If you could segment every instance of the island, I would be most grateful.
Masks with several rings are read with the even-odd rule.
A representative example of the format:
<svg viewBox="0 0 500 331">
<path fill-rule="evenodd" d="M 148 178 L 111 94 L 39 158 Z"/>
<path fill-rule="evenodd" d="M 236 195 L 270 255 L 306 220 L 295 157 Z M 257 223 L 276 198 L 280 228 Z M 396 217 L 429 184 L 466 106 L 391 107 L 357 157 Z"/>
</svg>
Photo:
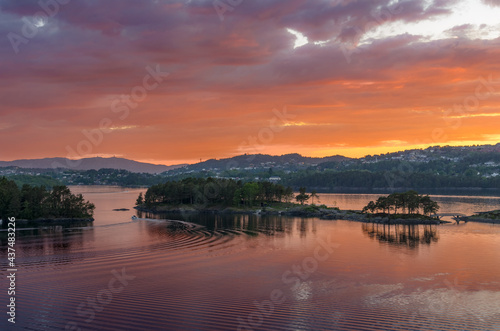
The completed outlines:
<svg viewBox="0 0 500 331">
<path fill-rule="evenodd" d="M 64 224 L 70 222 L 85 222 L 89 223 L 94 221 L 93 214 L 95 205 L 85 200 L 81 194 L 76 195 L 72 194 L 69 188 L 63 185 L 57 185 L 48 190 L 45 186 L 32 186 L 28 184 L 24 184 L 21 188 L 12 180 L 10 180 L 5 177 L 0 177 L 0 220 L 6 220 L 10 217 L 16 217 L 16 222 L 26 223 Z"/>
<path fill-rule="evenodd" d="M 258 182 L 245 182 L 228 179 L 222 179 L 210 178 L 188 178 L 178 181 L 171 181 L 151 186 L 144 195 L 140 194 L 136 202 L 136 209 L 143 211 L 158 213 L 174 211 L 213 212 L 218 211 L 231 212 L 257 212 L 265 208 L 288 207 L 293 205 L 294 192 L 292 188 L 269 182 L 262 181 Z"/>
<path fill-rule="evenodd" d="M 294 194 L 293 188 L 266 181 L 246 182 L 208 177 L 210 178 L 188 178 L 178 181 L 171 181 L 151 186 L 144 195 L 140 194 L 137 199 L 135 208 L 140 211 L 154 214 L 177 213 L 249 214 L 298 216 L 303 217 L 315 217 L 332 220 L 349 220 L 363 222 L 395 224 L 439 224 L 444 222 L 434 215 L 439 209 L 439 205 L 430 199 L 428 195 L 423 196 L 414 191 L 410 191 L 402 193 L 394 193 L 386 197 L 381 197 L 375 202 L 371 201 L 362 211 L 343 211 L 336 207 L 330 207 L 314 204 L 320 201 L 316 192 L 307 193 L 306 188 L 300 187 L 298 194 Z M 311 199 L 311 204 L 304 204 Z"/>
<path fill-rule="evenodd" d="M 481 212 L 477 212 L 473 215 L 469 216 L 458 216 L 454 218 L 457 222 L 457 223 L 461 221 L 468 222 L 474 222 L 487 223 L 500 224 L 500 210 L 492 210 L 494 211 Z"/>
</svg>

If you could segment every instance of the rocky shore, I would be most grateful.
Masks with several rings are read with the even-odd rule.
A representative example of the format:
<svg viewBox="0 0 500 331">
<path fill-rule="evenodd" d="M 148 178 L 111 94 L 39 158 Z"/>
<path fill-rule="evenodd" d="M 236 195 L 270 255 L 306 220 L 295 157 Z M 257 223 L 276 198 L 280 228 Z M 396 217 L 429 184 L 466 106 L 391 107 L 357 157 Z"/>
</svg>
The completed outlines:
<svg viewBox="0 0 500 331">
<path fill-rule="evenodd" d="M 93 218 L 45 218 L 41 219 L 32 220 L 20 219 L 16 219 L 16 225 L 35 225 L 33 224 L 40 225 L 69 225 L 77 223 L 81 223 L 92 224 L 94 220 Z"/>
<path fill-rule="evenodd" d="M 479 212 L 474 215 L 470 216 L 462 216 L 456 217 L 456 221 L 458 222 L 462 221 L 467 222 L 476 222 L 485 223 L 500 224 L 500 210 L 492 210 L 494 211 L 483 212 Z"/>
<path fill-rule="evenodd" d="M 500 224 L 500 219 L 495 219 L 481 218 L 475 217 L 469 216 L 471 217 L 459 217 L 459 221 L 470 222 L 488 223 L 495 224 Z"/>
<path fill-rule="evenodd" d="M 192 206 L 186 207 L 174 207 L 162 206 L 155 208 L 146 208 L 141 206 L 135 208 L 140 211 L 147 213 L 158 214 L 188 214 L 192 213 L 211 214 L 244 214 L 249 215 L 253 214 L 262 215 L 279 215 L 295 217 L 314 217 L 327 220 L 347 220 L 366 223 L 393 224 L 423 224 L 427 225 L 434 224 L 451 223 L 446 221 L 420 215 L 416 215 L 413 217 L 405 215 L 399 218 L 393 215 L 390 216 L 377 214 L 365 214 L 358 211 L 343 211 L 337 208 L 324 208 L 317 206 L 296 206 L 285 208 L 271 208 L 265 207 L 258 209 L 255 208 L 243 209 L 227 207 L 209 207 L 197 208 Z"/>
</svg>

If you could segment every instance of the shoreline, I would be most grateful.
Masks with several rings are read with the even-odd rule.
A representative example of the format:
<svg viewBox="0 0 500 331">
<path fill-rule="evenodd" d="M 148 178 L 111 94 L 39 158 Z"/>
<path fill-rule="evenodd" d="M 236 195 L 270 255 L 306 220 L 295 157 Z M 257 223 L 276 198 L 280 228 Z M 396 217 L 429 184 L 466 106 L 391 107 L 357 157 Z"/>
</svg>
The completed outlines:
<svg viewBox="0 0 500 331">
<path fill-rule="evenodd" d="M 469 216 L 461 216 L 456 218 L 457 223 L 461 221 L 466 222 L 474 222 L 483 223 L 500 224 L 500 210 L 490 210 L 492 211 L 482 212 L 476 212 L 475 215 Z"/>
<path fill-rule="evenodd" d="M 462 222 L 462 221 L 467 223 L 468 222 L 484 223 L 495 224 L 500 224 L 500 219 L 492 219 L 484 218 L 469 216 L 463 216 L 458 218 L 459 221 Z"/>
<path fill-rule="evenodd" d="M 90 223 L 90 224 L 94 222 L 94 218 L 41 218 L 39 219 L 32 220 L 22 219 L 16 219 L 16 224 L 23 225 L 38 225 L 36 224 L 45 225 L 66 225 L 74 223 Z"/>
<path fill-rule="evenodd" d="M 424 187 L 420 188 L 408 187 L 396 187 L 392 188 L 378 187 L 367 189 L 363 187 L 339 187 L 332 189 L 319 186 L 310 186 L 309 189 L 316 189 L 318 194 L 387 194 L 413 189 L 417 190 L 423 194 L 451 196 L 463 196 L 486 197 L 500 197 L 500 188 L 476 187 L 454 187 L 440 188 Z M 152 185 L 130 185 L 108 184 L 94 184 L 62 183 L 69 187 L 79 187 L 92 186 L 103 187 L 105 186 L 128 189 L 147 189 Z"/>
<path fill-rule="evenodd" d="M 161 206 L 161 210 L 154 208 L 148 208 L 137 206 L 133 208 L 139 211 L 158 215 L 165 214 L 205 214 L 228 215 L 279 215 L 283 216 L 311 218 L 315 217 L 324 220 L 344 220 L 353 221 L 365 223 L 416 225 L 418 224 L 425 225 L 436 225 L 450 223 L 452 222 L 431 218 L 422 218 L 422 215 L 418 215 L 419 217 L 392 218 L 385 216 L 369 214 L 364 214 L 354 211 L 343 211 L 336 209 L 324 208 L 320 208 L 316 206 L 295 206 L 284 210 L 272 208 L 262 207 L 262 209 L 238 209 L 230 207 L 223 208 L 221 207 L 203 208 L 187 207 L 174 207 L 166 208 L 166 206 Z"/>
</svg>

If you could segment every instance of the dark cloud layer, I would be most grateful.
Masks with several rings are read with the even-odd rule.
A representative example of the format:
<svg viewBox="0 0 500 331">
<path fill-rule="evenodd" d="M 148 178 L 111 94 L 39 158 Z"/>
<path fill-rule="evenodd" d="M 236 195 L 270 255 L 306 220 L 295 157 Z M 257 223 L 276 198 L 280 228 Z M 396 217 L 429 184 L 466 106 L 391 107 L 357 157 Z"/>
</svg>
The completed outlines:
<svg viewBox="0 0 500 331">
<path fill-rule="evenodd" d="M 244 0 L 237 6 L 227 6 L 221 20 L 212 0 L 170 1 L 95 0 L 79 1 L 45 0 L 45 10 L 53 16 L 37 21 L 36 14 L 43 11 L 38 0 L 27 1 L 1 0 L 0 5 L 0 118 L 1 159 L 67 155 L 67 145 L 74 149 L 87 137 L 81 131 L 97 129 L 102 118 L 112 119 L 114 129 L 92 148 L 91 154 L 119 154 L 138 159 L 181 160 L 222 156 L 237 152 L 250 135 L 256 136 L 273 117 L 273 108 L 291 104 L 297 124 L 286 126 L 266 144 L 273 151 L 285 146 L 296 146 L 306 152 L 318 146 L 339 145 L 359 148 L 397 140 L 412 142 L 419 136 L 421 140 L 430 140 L 432 128 L 425 127 L 431 120 L 443 127 L 442 111 L 474 92 L 478 77 L 498 72 L 499 40 L 469 40 L 466 33 L 475 27 L 463 24 L 448 31 L 449 40 L 431 41 L 419 35 L 402 34 L 373 41 L 369 44 L 358 45 L 359 40 L 378 26 L 391 22 L 405 24 L 448 15 L 457 0 L 436 0 L 425 5 L 423 1 L 360 0 L 318 1 L 294 0 Z M 113 100 L 141 85 L 148 69 L 157 65 L 170 74 L 161 84 L 147 92 L 147 96 L 122 119 L 119 112 L 113 112 Z M 469 140 L 476 136 L 473 125 L 468 133 L 465 120 L 462 137 L 452 129 L 447 140 Z M 310 44 L 293 49 L 296 38 L 286 29 L 298 31 L 308 38 Z M 370 126 L 376 119 L 386 121 L 384 134 Z M 497 131 L 487 123 L 481 132 L 492 135 Z M 497 100 L 490 98 L 482 107 L 493 107 Z M 402 130 L 401 121 L 411 121 L 412 125 Z M 44 147 L 30 143 L 35 135 Z M 496 6 L 498 1 L 485 1 Z"/>
</svg>

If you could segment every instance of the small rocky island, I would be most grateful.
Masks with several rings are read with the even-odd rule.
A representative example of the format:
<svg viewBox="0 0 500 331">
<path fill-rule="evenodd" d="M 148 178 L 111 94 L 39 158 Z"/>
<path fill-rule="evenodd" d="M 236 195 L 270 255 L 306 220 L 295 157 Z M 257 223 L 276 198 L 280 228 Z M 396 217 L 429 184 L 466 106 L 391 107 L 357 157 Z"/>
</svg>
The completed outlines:
<svg viewBox="0 0 500 331">
<path fill-rule="evenodd" d="M 492 211 L 482 212 L 478 212 L 471 216 L 458 216 L 455 218 L 457 222 L 463 221 L 466 222 L 474 222 L 487 223 L 500 224 L 500 210 L 494 210 Z"/>
<path fill-rule="evenodd" d="M 437 216 L 433 216 L 439 209 L 439 205 L 430 199 L 428 195 L 420 195 L 414 191 L 395 193 L 371 202 L 361 211 L 343 211 L 338 208 L 314 204 L 320 201 L 316 192 L 306 193 L 306 188 L 300 187 L 298 195 L 294 194 L 292 188 L 269 182 L 243 182 L 229 179 L 199 178 L 187 178 L 180 181 L 172 181 L 150 187 L 144 195 L 140 194 L 136 202 L 136 210 L 157 214 L 168 213 L 196 213 L 280 215 L 306 217 L 314 217 L 333 220 L 349 220 L 370 223 L 407 224 L 438 224 L 443 223 Z M 305 204 L 310 200 L 311 205 Z"/>
<path fill-rule="evenodd" d="M 10 217 L 15 217 L 16 223 L 20 224 L 25 223 L 30 224 L 64 224 L 76 222 L 81 223 L 90 223 L 94 221 L 93 214 L 95 205 L 85 200 L 81 194 L 76 195 L 72 194 L 69 188 L 63 185 L 55 186 L 51 189 L 47 189 L 43 186 L 33 186 L 26 184 L 19 188 L 15 182 L 4 177 L 0 178 L 0 219 L 6 220 Z"/>
</svg>

